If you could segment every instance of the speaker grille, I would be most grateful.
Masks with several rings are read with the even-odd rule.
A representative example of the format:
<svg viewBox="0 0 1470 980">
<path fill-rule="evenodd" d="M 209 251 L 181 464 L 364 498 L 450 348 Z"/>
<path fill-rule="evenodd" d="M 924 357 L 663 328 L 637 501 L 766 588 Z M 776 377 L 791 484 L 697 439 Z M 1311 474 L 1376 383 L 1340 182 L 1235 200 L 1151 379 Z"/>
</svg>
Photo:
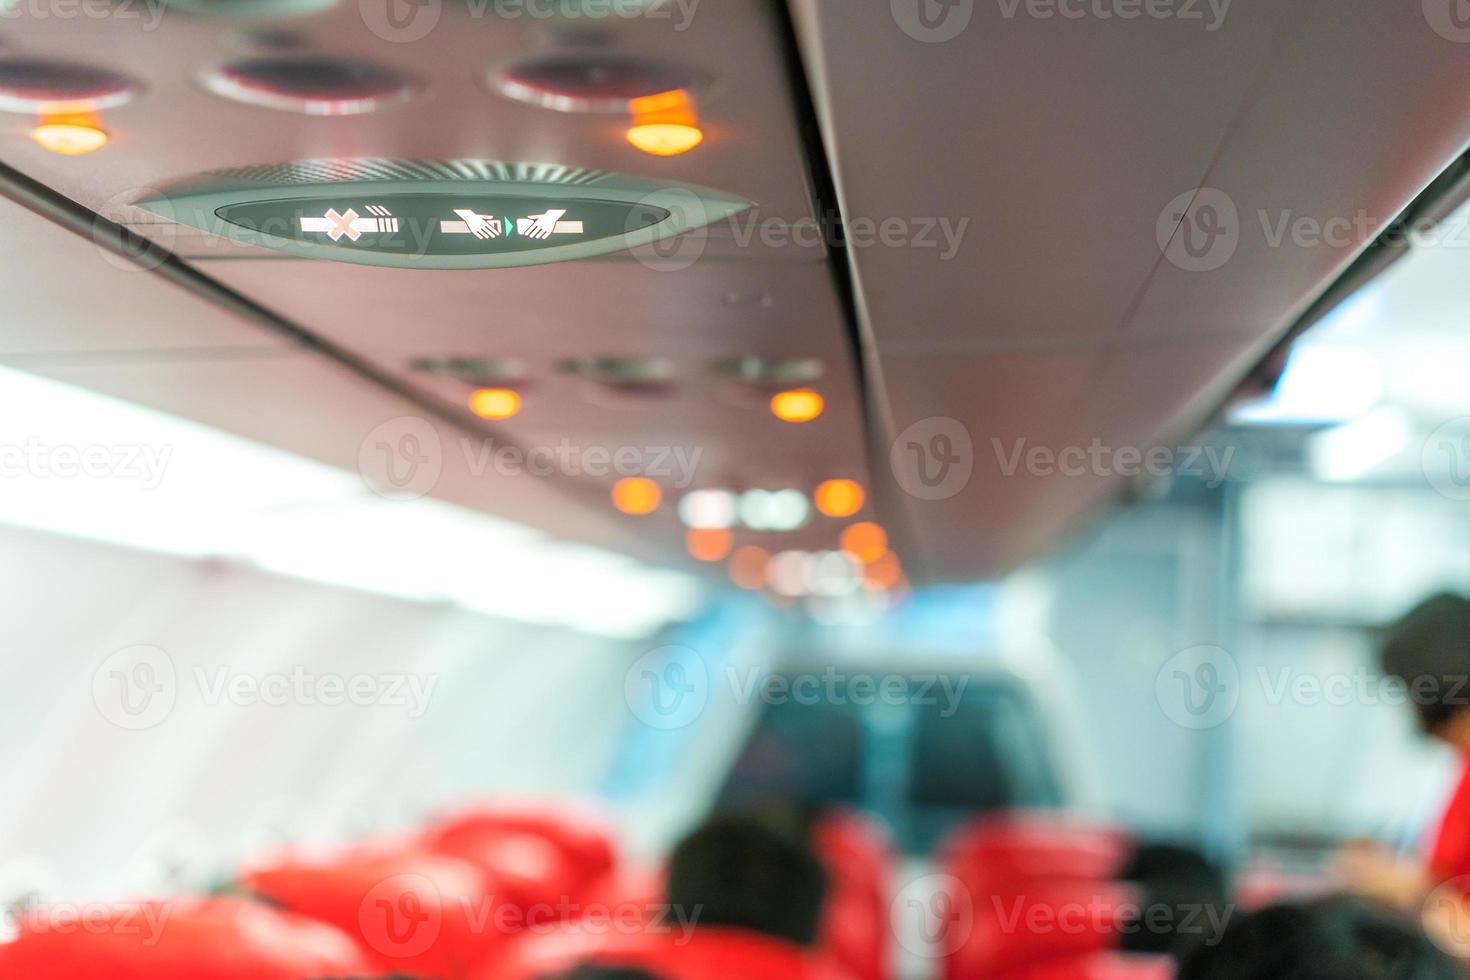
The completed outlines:
<svg viewBox="0 0 1470 980">
<path fill-rule="evenodd" d="M 538 183 L 552 185 L 594 185 L 612 176 L 609 172 L 561 165 L 477 160 L 440 160 L 418 161 L 372 158 L 355 159 L 320 159 L 210 171 L 209 176 L 276 185 L 297 185 L 374 180 L 392 181 L 447 180 Z"/>
</svg>

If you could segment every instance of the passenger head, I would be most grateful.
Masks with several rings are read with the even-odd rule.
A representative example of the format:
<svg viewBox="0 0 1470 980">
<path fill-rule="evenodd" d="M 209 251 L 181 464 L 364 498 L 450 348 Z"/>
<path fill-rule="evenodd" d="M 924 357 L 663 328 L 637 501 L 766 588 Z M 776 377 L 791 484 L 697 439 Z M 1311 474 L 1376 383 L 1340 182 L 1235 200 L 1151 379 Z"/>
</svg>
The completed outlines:
<svg viewBox="0 0 1470 980">
<path fill-rule="evenodd" d="M 684 839 L 673 852 L 668 874 L 667 900 L 677 913 L 694 921 L 695 927 L 722 926 L 746 929 L 802 945 L 812 945 L 818 930 L 826 889 L 826 874 L 813 850 L 795 834 L 778 829 L 761 816 L 746 814 L 716 815 Z"/>
<path fill-rule="evenodd" d="M 1382 652 L 1383 670 L 1407 685 L 1421 724 L 1426 732 L 1461 749 L 1470 749 L 1470 713 L 1465 710 L 1470 704 L 1470 612 L 1470 600 L 1446 593 L 1433 596 L 1418 605 L 1390 628 Z"/>
<path fill-rule="evenodd" d="M 1229 926 L 1218 945 L 1197 947 L 1183 962 L 1177 980 L 1464 980 L 1457 963 L 1434 946 L 1415 922 L 1353 898 L 1332 898 L 1304 905 L 1285 905 L 1266 909 Z"/>
<path fill-rule="evenodd" d="M 1138 916 L 1125 924 L 1122 940 L 1123 951 L 1181 956 L 1198 944 L 1216 942 L 1230 918 L 1230 892 L 1225 872 L 1196 849 L 1171 844 L 1148 844 L 1139 847 L 1118 874 L 1119 879 L 1137 884 L 1143 894 Z"/>
</svg>

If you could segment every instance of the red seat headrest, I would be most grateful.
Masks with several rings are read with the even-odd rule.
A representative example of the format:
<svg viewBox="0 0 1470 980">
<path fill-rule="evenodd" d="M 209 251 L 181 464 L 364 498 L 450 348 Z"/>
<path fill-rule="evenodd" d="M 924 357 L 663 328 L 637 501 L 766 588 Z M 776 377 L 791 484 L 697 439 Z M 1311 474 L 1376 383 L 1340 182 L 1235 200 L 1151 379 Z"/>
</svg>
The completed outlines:
<svg viewBox="0 0 1470 980">
<path fill-rule="evenodd" d="M 941 849 L 942 861 L 950 872 L 965 878 L 1072 878 L 1105 879 L 1111 877 L 1125 861 L 1132 846 L 1129 834 L 1115 827 L 1086 823 L 1061 815 L 1009 814 L 982 820 L 956 831 Z"/>
<path fill-rule="evenodd" d="M 526 835 L 542 839 L 560 850 L 570 863 L 571 869 L 581 883 L 591 881 L 612 870 L 616 863 L 616 851 L 609 822 L 596 813 L 568 806 L 486 805 L 464 809 L 432 823 L 424 831 L 422 840 L 429 849 L 472 855 L 487 841 L 497 836 Z"/>
<path fill-rule="evenodd" d="M 81 920 L 51 912 L 22 915 L 15 942 L 0 945 L 0 976 L 60 980 L 304 980 L 371 975 L 376 966 L 350 937 L 332 926 L 250 901 L 212 897 L 208 899 L 175 899 L 113 905 L 87 912 Z"/>
</svg>

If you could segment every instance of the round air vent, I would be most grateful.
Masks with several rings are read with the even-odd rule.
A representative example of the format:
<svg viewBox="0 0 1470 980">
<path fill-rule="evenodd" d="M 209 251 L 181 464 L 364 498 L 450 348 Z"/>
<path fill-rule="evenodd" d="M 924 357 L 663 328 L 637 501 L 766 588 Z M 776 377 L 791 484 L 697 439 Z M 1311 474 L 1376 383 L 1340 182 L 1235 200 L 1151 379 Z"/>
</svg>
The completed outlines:
<svg viewBox="0 0 1470 980">
<path fill-rule="evenodd" d="M 818 358 L 768 358 L 750 355 L 714 361 L 711 365 L 712 374 L 726 382 L 718 389 L 720 397 L 729 403 L 743 407 L 754 407 L 766 404 L 773 392 L 809 385 L 820 379 L 825 373 L 825 364 Z"/>
<path fill-rule="evenodd" d="M 282 56 L 251 58 L 231 62 L 210 71 L 203 78 L 204 86 L 215 94 L 243 103 L 319 116 L 361 114 L 408 100 L 417 92 L 417 84 L 412 78 L 392 68 L 367 62 L 321 56 Z"/>
<path fill-rule="evenodd" d="M 107 69 L 72 63 L 26 58 L 0 58 L 0 110 L 21 113 L 54 113 L 95 111 L 114 107 L 129 101 L 138 91 L 136 83 L 128 77 Z"/>
<path fill-rule="evenodd" d="M 616 357 L 569 358 L 558 365 L 559 370 L 587 381 L 583 393 L 585 398 L 595 404 L 616 406 L 666 397 L 673 391 L 675 370 L 672 362 L 664 358 Z"/>
<path fill-rule="evenodd" d="M 820 379 L 826 371 L 822 360 L 815 358 L 767 358 L 756 356 L 744 356 L 716 361 L 712 366 L 712 371 L 721 378 L 766 391 L 808 384 Z"/>
<path fill-rule="evenodd" d="M 527 374 L 525 366 L 521 361 L 511 358 L 475 357 L 427 357 L 414 360 L 409 367 L 416 372 L 453 377 L 477 386 L 503 385 L 523 382 Z"/>
<path fill-rule="evenodd" d="M 676 91 L 693 93 L 708 87 L 712 77 L 701 70 L 682 64 L 622 54 L 579 51 L 546 55 L 522 61 L 502 70 L 493 77 L 493 85 L 504 94 L 517 100 L 562 112 L 607 113 L 627 113 L 634 101 Z"/>
</svg>

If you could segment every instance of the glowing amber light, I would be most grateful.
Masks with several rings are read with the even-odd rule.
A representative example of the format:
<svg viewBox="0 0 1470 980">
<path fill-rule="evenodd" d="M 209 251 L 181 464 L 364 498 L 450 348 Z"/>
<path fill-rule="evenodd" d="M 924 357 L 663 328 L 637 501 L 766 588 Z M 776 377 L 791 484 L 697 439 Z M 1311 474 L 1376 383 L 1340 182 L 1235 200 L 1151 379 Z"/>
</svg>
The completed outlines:
<svg viewBox="0 0 1470 980">
<path fill-rule="evenodd" d="M 84 155 L 98 150 L 108 142 L 108 134 L 98 127 L 89 123 L 72 121 L 74 122 L 46 122 L 34 128 L 31 133 L 32 139 L 43 148 L 53 153 L 70 156 Z"/>
<path fill-rule="evenodd" d="M 851 525 L 844 530 L 840 539 L 840 548 L 865 564 L 874 563 L 883 557 L 888 550 L 888 542 L 886 532 L 877 524 L 870 522 L 860 522 Z"/>
<path fill-rule="evenodd" d="M 729 561 L 729 572 L 732 582 L 739 588 L 750 590 L 758 590 L 764 588 L 767 580 L 767 567 L 771 556 L 765 549 L 755 546 L 744 546 L 734 552 Z"/>
<path fill-rule="evenodd" d="M 864 501 L 864 492 L 861 486 L 854 481 L 845 479 L 833 479 L 819 484 L 814 493 L 813 500 L 818 511 L 829 517 L 843 518 L 851 516 L 862 508 Z"/>
<path fill-rule="evenodd" d="M 674 156 L 689 152 L 701 144 L 704 139 L 704 132 L 697 126 L 685 123 L 642 123 L 631 126 L 627 131 L 626 136 L 629 143 L 643 152 L 658 156 Z"/>
<path fill-rule="evenodd" d="M 874 590 L 885 590 L 894 588 L 899 585 L 903 578 L 901 564 L 897 556 L 890 550 L 868 565 L 864 572 L 864 583 L 867 588 Z"/>
<path fill-rule="evenodd" d="M 469 407 L 479 417 L 493 420 L 508 419 L 519 413 L 521 405 L 521 397 L 516 391 L 509 389 L 488 388 L 476 390 L 469 398 Z"/>
<path fill-rule="evenodd" d="M 662 494 L 661 488 L 653 481 L 644 477 L 629 477 L 617 481 L 612 488 L 612 499 L 615 507 L 622 512 L 631 515 L 646 515 L 656 510 L 661 500 Z"/>
<path fill-rule="evenodd" d="M 699 561 L 712 562 L 721 561 L 730 554 L 733 544 L 733 534 L 728 530 L 695 528 L 688 531 L 686 535 L 686 547 L 690 555 Z"/>
<path fill-rule="evenodd" d="M 641 151 L 658 156 L 673 156 L 689 152 L 704 141 L 704 133 L 697 123 L 691 99 L 681 89 L 632 100 L 629 107 L 634 120 L 626 134 L 628 142 Z"/>
<path fill-rule="evenodd" d="M 807 389 L 782 391 L 773 396 L 770 403 L 771 410 L 776 417 L 784 421 L 795 423 L 803 423 L 814 419 L 821 415 L 825 405 L 823 397 L 817 392 Z"/>
</svg>

